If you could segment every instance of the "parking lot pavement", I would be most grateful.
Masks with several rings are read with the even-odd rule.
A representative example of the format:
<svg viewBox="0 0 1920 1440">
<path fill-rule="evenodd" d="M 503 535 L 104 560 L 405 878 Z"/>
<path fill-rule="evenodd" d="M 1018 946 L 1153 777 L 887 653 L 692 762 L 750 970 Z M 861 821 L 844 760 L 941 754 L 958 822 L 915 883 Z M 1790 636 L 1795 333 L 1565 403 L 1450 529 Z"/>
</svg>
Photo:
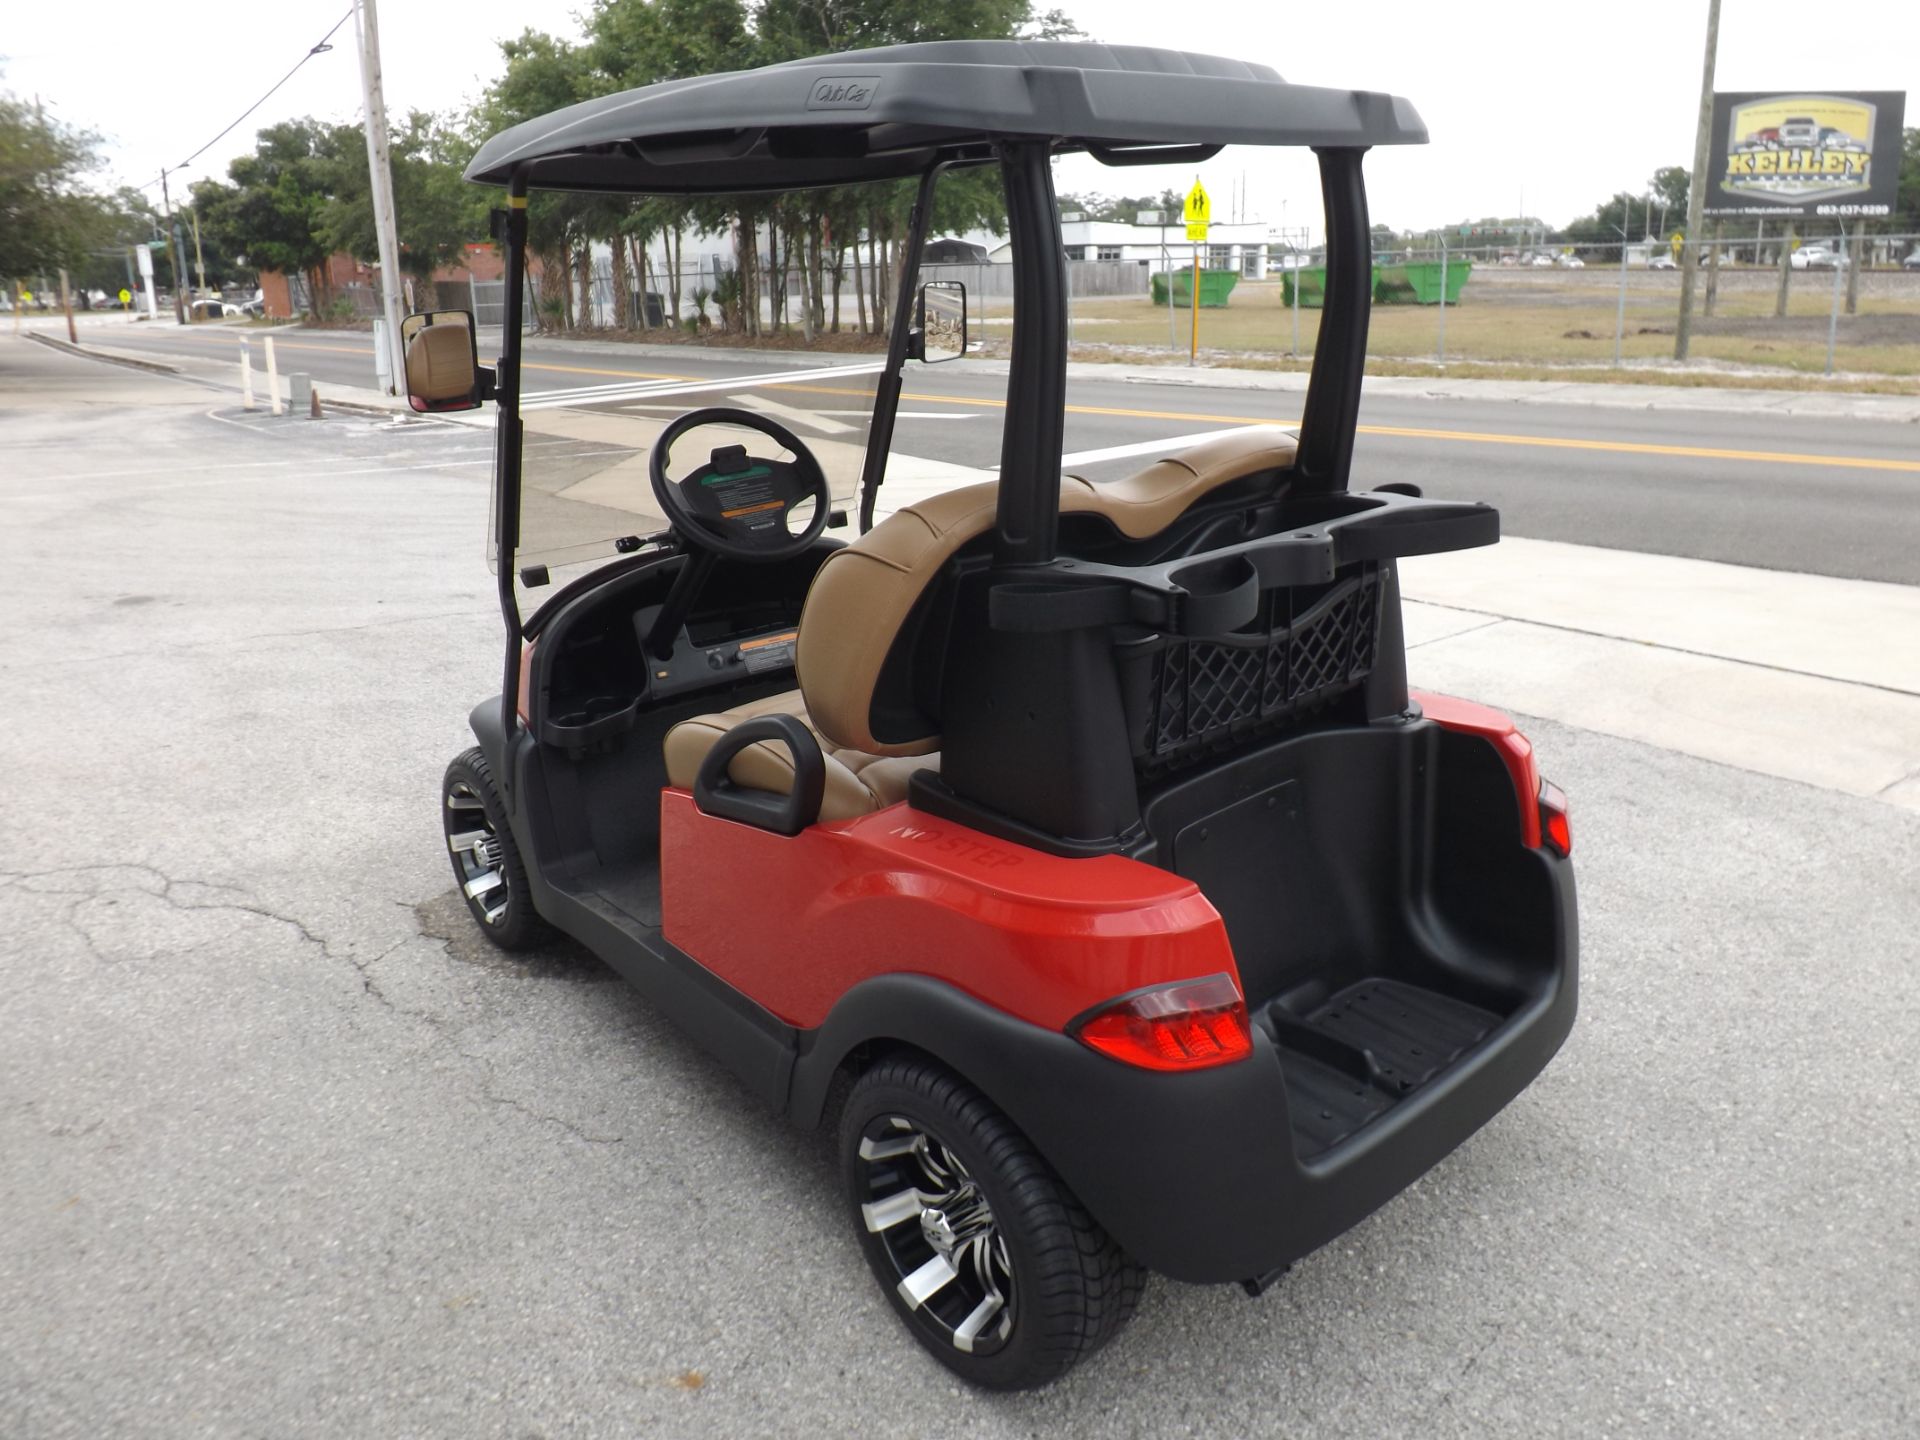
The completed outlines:
<svg viewBox="0 0 1920 1440">
<path fill-rule="evenodd" d="M 0 1434 L 14 1440 L 88 1436 L 1273 1435 L 1894 1436 L 1920 1427 L 1911 1357 L 1920 1349 L 1920 1129 L 1916 1131 L 1920 814 L 1550 721 L 1528 722 L 1547 771 L 1573 795 L 1584 939 L 1583 1015 L 1564 1053 L 1517 1102 L 1409 1193 L 1302 1265 L 1264 1299 L 1156 1281 L 1131 1329 L 1051 1392 L 1003 1398 L 962 1391 L 908 1342 L 872 1284 L 842 1214 L 828 1145 L 761 1112 L 638 996 L 570 949 L 509 963 L 476 942 L 452 893 L 434 803 L 440 768 L 467 743 L 465 711 L 497 681 L 497 618 L 482 557 L 486 466 L 470 434 L 440 427 L 244 419 L 173 383 L 54 356 L 33 408 L 0 407 L 4 526 L 0 848 Z M 21 380 L 0 344 L 0 395 Z"/>
</svg>

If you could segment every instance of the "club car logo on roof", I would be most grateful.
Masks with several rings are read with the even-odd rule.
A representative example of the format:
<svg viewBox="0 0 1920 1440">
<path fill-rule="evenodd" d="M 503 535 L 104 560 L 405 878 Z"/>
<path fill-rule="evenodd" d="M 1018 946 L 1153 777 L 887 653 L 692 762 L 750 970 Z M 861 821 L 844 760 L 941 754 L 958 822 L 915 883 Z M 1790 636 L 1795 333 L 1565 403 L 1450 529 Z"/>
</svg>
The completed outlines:
<svg viewBox="0 0 1920 1440">
<path fill-rule="evenodd" d="M 1863 101 L 1816 95 L 1771 96 L 1734 107 L 1730 114 L 1725 165 L 1720 187 L 1735 194 L 1782 202 L 1841 199 L 1871 190 L 1876 105 Z"/>
<path fill-rule="evenodd" d="M 814 82 L 807 103 L 807 110 L 865 110 L 870 106 L 877 90 L 879 77 L 870 75 L 821 77 Z"/>
</svg>

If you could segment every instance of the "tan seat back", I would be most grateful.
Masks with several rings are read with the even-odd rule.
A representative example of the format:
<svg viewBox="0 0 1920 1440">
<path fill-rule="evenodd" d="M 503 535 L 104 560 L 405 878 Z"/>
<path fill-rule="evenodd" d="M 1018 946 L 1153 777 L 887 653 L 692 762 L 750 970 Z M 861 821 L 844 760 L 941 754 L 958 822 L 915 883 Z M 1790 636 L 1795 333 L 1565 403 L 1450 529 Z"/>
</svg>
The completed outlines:
<svg viewBox="0 0 1920 1440">
<path fill-rule="evenodd" d="M 940 494 L 900 510 L 851 545 L 830 555 L 812 583 L 798 630 L 796 666 L 809 717 L 816 728 L 839 746 L 878 755 L 923 755 L 940 748 L 939 734 L 874 736 L 871 715 L 875 692 L 890 651 L 926 587 L 963 545 L 992 529 L 997 503 L 997 482 L 987 482 Z M 1076 477 L 1062 478 L 1061 513 L 1098 514 L 1129 539 L 1144 539 L 1163 531 L 1206 494 L 1235 480 L 1293 464 L 1297 441 L 1291 431 L 1261 425 L 1223 436 L 1156 463 L 1123 481 L 1097 486 Z"/>
<path fill-rule="evenodd" d="M 451 324 L 426 325 L 417 332 L 407 346 L 405 357 L 407 389 L 409 394 L 429 403 L 439 403 L 464 399 L 472 393 L 475 375 L 470 332 L 463 326 Z"/>
</svg>

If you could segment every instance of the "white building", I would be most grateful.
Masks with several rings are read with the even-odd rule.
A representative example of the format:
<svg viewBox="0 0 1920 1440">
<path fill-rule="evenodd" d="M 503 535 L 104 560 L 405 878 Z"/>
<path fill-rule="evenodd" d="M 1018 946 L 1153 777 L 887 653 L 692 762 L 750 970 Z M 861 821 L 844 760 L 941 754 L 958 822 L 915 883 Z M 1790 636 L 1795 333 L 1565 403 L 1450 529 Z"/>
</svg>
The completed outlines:
<svg viewBox="0 0 1920 1440">
<path fill-rule="evenodd" d="M 1191 265 L 1194 251 L 1177 216 L 1172 223 L 1146 225 L 1074 217 L 1071 211 L 1062 218 L 1062 242 L 1069 260 L 1133 263 L 1152 270 Z M 1246 279 L 1265 279 L 1274 235 L 1265 221 L 1214 222 L 1199 255 L 1203 269 L 1232 269 Z M 1011 261 L 1011 244 L 1003 240 L 991 247 L 991 258 L 997 262 Z"/>
</svg>

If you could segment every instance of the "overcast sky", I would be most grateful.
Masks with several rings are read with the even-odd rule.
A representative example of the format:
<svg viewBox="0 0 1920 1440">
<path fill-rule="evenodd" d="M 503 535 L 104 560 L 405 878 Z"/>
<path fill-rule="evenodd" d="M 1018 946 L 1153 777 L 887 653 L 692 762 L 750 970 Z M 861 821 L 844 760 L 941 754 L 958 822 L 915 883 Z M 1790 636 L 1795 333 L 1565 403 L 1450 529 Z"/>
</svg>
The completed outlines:
<svg viewBox="0 0 1920 1440">
<path fill-rule="evenodd" d="M 1292 82 L 1394 91 L 1412 99 L 1426 119 L 1434 143 L 1368 158 L 1373 216 L 1399 229 L 1525 211 L 1563 225 L 1618 189 L 1638 190 L 1656 167 L 1691 163 L 1707 0 L 1624 0 L 1611 6 L 1538 3 L 1483 6 L 1380 0 L 1362 5 L 1147 4 L 1139 0 L 1062 0 L 1062 7 L 1095 39 L 1231 55 L 1271 63 Z M 113 181 L 140 184 L 184 160 L 263 92 L 342 16 L 347 1 L 204 0 L 171 10 L 113 0 L 83 0 L 75 9 L 18 0 L 0 34 L 4 86 L 106 136 Z M 1890 89 L 1911 91 L 1909 126 L 1920 121 L 1920 8 L 1913 0 L 1864 0 L 1827 10 L 1799 0 L 1723 0 L 1717 89 Z M 530 27 L 577 35 L 576 0 L 379 0 L 389 111 L 453 109 L 470 100 L 501 67 L 496 42 Z M 360 92 L 350 22 L 335 37 L 335 50 L 315 58 L 254 117 L 190 166 L 188 177 L 219 174 L 262 124 L 306 113 L 337 120 L 358 117 Z M 1244 175 L 1249 217 L 1292 226 L 1317 212 L 1318 186 L 1310 162 L 1288 151 L 1229 150 L 1202 170 L 1219 218 L 1228 218 L 1232 193 Z M 1080 157 L 1062 167 L 1061 189 L 1137 192 L 1190 184 L 1192 170 L 1108 170 Z"/>
</svg>

